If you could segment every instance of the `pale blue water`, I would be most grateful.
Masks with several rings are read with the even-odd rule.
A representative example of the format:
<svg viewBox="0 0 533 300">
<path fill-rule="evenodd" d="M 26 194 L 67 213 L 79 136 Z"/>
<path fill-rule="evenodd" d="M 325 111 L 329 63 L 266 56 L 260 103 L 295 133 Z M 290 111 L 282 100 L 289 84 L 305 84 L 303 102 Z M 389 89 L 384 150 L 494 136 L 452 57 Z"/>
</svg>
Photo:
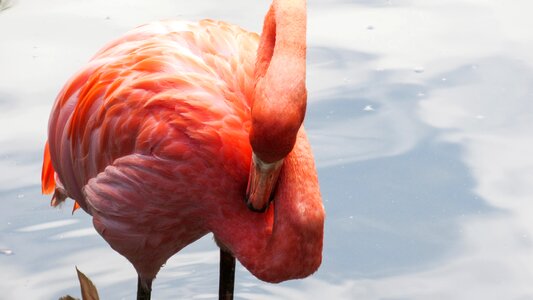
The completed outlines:
<svg viewBox="0 0 533 300">
<path fill-rule="evenodd" d="M 533 109 L 533 20 L 528 16 L 533 6 L 530 1 L 463 0 L 394 0 L 386 1 L 309 1 L 308 111 L 306 125 L 316 157 L 327 215 L 323 264 L 317 273 L 306 279 L 274 285 L 260 282 L 239 265 L 236 280 L 236 299 L 533 299 Z M 259 32 L 269 1 L 182 1 L 115 1 L 19 0 L 0 12 L 0 291 L 0 299 L 56 299 L 65 294 L 80 296 L 74 266 L 78 266 L 97 286 L 103 299 L 134 299 L 137 278 L 130 264 L 113 250 L 94 232 L 89 217 L 81 211 L 71 216 L 71 203 L 60 209 L 49 208 L 49 197 L 40 195 L 40 165 L 48 115 L 55 96 L 68 77 L 104 43 L 135 26 L 155 19 L 176 18 L 196 20 L 206 17 L 225 20 Z M 217 299 L 218 251 L 209 235 L 173 257 L 162 270 L 154 283 L 153 299 Z"/>
</svg>

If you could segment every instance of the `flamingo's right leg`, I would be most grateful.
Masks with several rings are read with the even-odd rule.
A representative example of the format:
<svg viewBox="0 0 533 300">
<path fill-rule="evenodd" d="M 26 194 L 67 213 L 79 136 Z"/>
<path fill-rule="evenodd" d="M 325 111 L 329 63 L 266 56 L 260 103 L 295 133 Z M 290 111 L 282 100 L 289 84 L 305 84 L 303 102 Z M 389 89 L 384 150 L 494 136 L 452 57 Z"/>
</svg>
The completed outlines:
<svg viewBox="0 0 533 300">
<path fill-rule="evenodd" d="M 139 275 L 138 279 L 137 294 L 137 300 L 149 300 L 151 299 L 152 281 L 153 280 L 143 280 Z"/>
<path fill-rule="evenodd" d="M 219 274 L 220 272 L 219 283 L 219 300 L 233 300 L 234 287 L 235 269 L 235 258 L 230 252 L 226 251 L 222 248 L 220 248 L 220 267 Z"/>
</svg>

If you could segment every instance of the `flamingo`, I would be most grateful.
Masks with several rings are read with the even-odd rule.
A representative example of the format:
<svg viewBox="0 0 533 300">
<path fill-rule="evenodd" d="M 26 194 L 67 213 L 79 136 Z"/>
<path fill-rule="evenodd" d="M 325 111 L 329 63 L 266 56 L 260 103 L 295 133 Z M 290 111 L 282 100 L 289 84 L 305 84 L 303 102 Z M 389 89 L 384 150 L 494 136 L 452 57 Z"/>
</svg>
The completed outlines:
<svg viewBox="0 0 533 300">
<path fill-rule="evenodd" d="M 219 295 L 221 299 L 232 299 L 235 258 L 257 278 L 272 283 L 307 277 L 321 265 L 324 213 L 313 156 L 302 124 L 306 107 L 306 0 L 274 0 L 265 18 L 261 36 L 222 21 L 202 20 L 198 22 L 160 21 L 141 26 L 104 46 L 61 90 L 51 111 L 42 169 L 42 193 L 53 194 L 51 205 L 56 206 L 69 198 L 74 200 L 74 210 L 80 207 L 91 216 L 94 227 L 111 247 L 130 261 L 138 274 L 137 299 L 150 299 L 152 283 L 163 264 L 184 247 L 212 231 L 221 254 Z"/>
</svg>

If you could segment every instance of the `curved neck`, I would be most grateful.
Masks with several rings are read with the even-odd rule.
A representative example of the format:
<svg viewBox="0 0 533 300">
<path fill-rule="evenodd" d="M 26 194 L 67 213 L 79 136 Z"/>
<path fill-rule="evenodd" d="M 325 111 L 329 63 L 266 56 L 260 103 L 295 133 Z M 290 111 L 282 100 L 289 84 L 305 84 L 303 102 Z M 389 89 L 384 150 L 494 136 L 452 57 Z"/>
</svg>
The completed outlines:
<svg viewBox="0 0 533 300">
<path fill-rule="evenodd" d="M 305 78 L 306 42 L 306 0 L 275 0 L 272 4 L 265 18 L 257 55 L 255 72 L 256 82 L 267 75 L 279 75 L 279 68 L 287 69 L 287 66 L 281 64 L 284 58 L 290 58 L 294 63 L 293 67 L 298 67 L 303 68 L 303 74 L 301 69 L 291 68 L 281 73 Z"/>
<path fill-rule="evenodd" d="M 278 161 L 286 156 L 293 148 L 297 133 L 303 121 L 306 105 L 307 96 L 305 83 L 306 75 L 306 0 L 275 0 L 271 6 L 264 22 L 263 32 L 260 40 L 255 68 L 255 81 L 254 101 L 252 107 L 252 126 L 250 134 L 250 141 L 255 154 L 263 161 L 267 163 Z"/>
<path fill-rule="evenodd" d="M 277 282 L 289 279 L 306 277 L 315 271 L 321 262 L 324 214 L 319 188 L 317 174 L 309 145 L 302 130 L 299 134 L 298 141 L 294 149 L 287 157 L 280 175 L 279 181 L 274 201 L 265 213 L 259 213 L 251 212 L 242 202 L 242 195 L 236 194 L 229 204 L 220 206 L 216 217 L 211 220 L 210 228 L 220 246 L 228 250 L 252 273 L 261 280 L 272 282 Z"/>
</svg>

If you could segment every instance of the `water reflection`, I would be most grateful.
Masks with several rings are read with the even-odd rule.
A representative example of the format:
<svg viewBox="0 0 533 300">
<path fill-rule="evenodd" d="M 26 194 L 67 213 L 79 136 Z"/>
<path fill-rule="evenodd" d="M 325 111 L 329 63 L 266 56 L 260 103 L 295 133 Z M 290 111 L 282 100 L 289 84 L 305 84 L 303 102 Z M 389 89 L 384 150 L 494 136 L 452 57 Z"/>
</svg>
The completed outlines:
<svg viewBox="0 0 533 300">
<path fill-rule="evenodd" d="M 308 279 L 275 285 L 261 283 L 238 265 L 236 291 L 240 299 L 532 299 L 533 201 L 533 140 L 531 136 L 533 105 L 532 39 L 527 40 L 530 19 L 522 15 L 530 3 L 520 0 L 522 5 L 510 6 L 496 1 L 448 1 L 446 7 L 428 1 L 310 1 L 308 81 L 310 100 L 306 124 L 316 156 L 327 215 L 324 263 L 318 273 Z M 39 195 L 41 149 L 50 105 L 63 82 L 105 42 L 132 27 L 152 19 L 213 17 L 225 19 L 257 31 L 268 2 L 233 1 L 222 7 L 214 1 L 179 2 L 167 0 L 151 6 L 147 1 L 132 1 L 127 7 L 117 2 L 27 1 L 20 1 L 0 14 L 0 33 L 6 42 L 0 49 L 0 287 L 6 299 L 53 299 L 65 294 L 79 295 L 74 270 L 75 264 L 95 281 L 104 299 L 130 299 L 135 296 L 135 271 L 125 259 L 113 252 L 93 230 L 90 219 L 83 213 L 70 214 L 70 203 L 60 211 L 49 208 L 48 198 Z M 207 236 L 168 261 L 154 285 L 155 299 L 214 299 L 217 288 L 217 252 L 211 236 Z"/>
</svg>

